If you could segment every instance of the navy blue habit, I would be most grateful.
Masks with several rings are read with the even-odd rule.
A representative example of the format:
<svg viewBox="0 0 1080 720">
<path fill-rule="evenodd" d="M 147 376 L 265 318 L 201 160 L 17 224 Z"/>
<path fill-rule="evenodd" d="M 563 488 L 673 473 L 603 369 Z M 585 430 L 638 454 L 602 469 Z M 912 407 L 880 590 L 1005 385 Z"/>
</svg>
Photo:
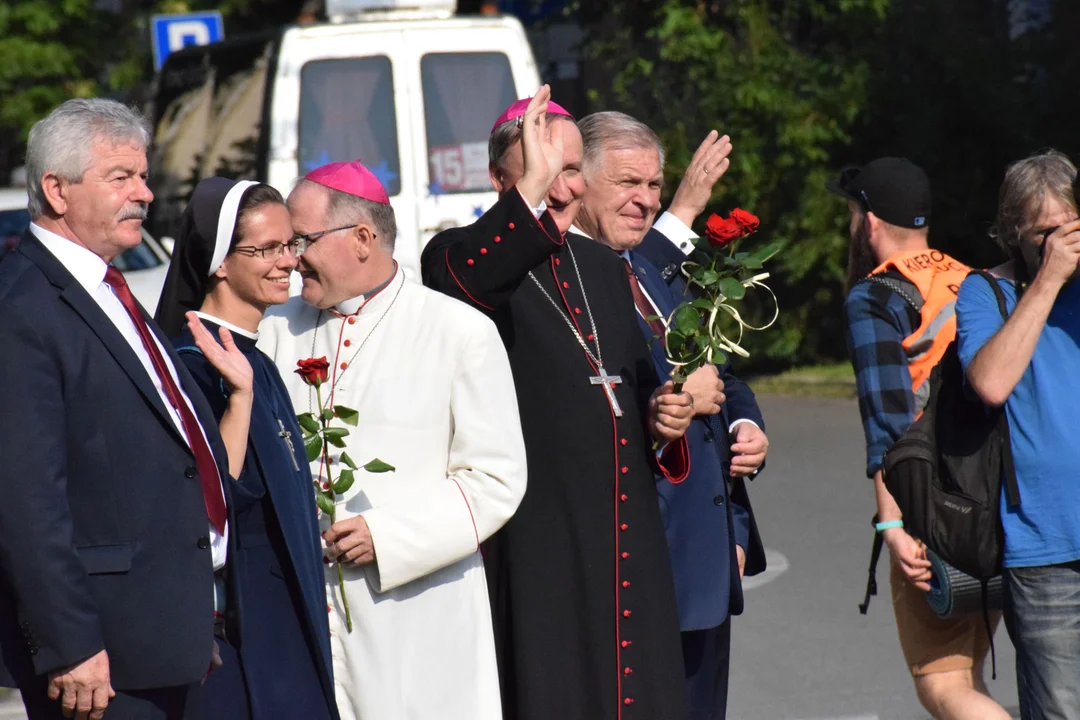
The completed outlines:
<svg viewBox="0 0 1080 720">
<path fill-rule="evenodd" d="M 236 344 L 254 370 L 254 395 L 246 459 L 239 479 L 231 481 L 229 543 L 226 571 L 227 601 L 224 636 L 218 639 L 224 665 L 210 674 L 203 689 L 199 717 L 208 720 L 261 720 L 281 718 L 337 719 L 329 644 L 329 628 L 323 565 L 312 480 L 299 429 L 287 391 L 273 362 L 256 347 L 255 339 L 232 332 Z M 229 386 L 196 346 L 186 326 L 173 342 L 185 364 L 206 397 L 216 419 L 220 422 L 228 403 Z M 202 322 L 217 340 L 219 326 L 203 316 Z"/>
</svg>

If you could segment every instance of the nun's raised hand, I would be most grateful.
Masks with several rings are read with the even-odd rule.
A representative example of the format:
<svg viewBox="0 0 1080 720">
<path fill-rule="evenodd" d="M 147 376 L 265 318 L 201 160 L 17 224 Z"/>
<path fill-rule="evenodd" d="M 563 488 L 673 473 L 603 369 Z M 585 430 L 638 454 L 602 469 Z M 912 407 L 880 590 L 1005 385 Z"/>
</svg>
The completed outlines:
<svg viewBox="0 0 1080 720">
<path fill-rule="evenodd" d="M 523 157 L 523 175 L 517 186 L 524 199 L 534 208 L 538 206 L 562 171 L 564 154 L 563 122 L 547 123 L 547 115 L 551 93 L 549 85 L 544 84 L 530 101 L 522 120 L 521 138 Z"/>
<path fill-rule="evenodd" d="M 202 323 L 195 312 L 187 312 L 186 317 L 196 345 L 211 364 L 229 385 L 233 395 L 251 395 L 253 391 L 253 371 L 251 365 L 236 345 L 229 330 L 222 327 L 219 334 L 221 339 L 220 344 L 215 340 L 210 332 Z"/>
</svg>

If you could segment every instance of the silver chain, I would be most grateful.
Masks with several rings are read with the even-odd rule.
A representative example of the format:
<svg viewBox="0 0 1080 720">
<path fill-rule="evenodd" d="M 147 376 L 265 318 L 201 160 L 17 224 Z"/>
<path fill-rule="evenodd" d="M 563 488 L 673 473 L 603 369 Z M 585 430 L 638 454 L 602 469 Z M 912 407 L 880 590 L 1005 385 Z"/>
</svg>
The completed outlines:
<svg viewBox="0 0 1080 720">
<path fill-rule="evenodd" d="M 566 245 L 581 291 L 596 347 L 596 355 L 591 351 L 586 342 L 570 318 L 564 310 L 552 297 L 542 285 L 531 270 L 528 275 L 564 320 L 582 348 L 599 369 L 603 366 L 600 348 L 598 328 L 595 323 L 582 279 L 569 239 L 567 239 Z"/>
<path fill-rule="evenodd" d="M 404 285 L 401 283 L 386 309 L 352 355 L 347 362 L 347 366 L 335 379 L 330 388 L 327 399 L 331 397 L 341 379 L 347 370 L 352 367 L 352 363 L 393 307 Z M 311 357 L 315 357 L 316 343 L 322 315 L 324 311 L 320 308 L 316 321 L 312 344 Z M 314 388 L 309 387 L 309 410 L 314 415 L 313 402 Z"/>
</svg>

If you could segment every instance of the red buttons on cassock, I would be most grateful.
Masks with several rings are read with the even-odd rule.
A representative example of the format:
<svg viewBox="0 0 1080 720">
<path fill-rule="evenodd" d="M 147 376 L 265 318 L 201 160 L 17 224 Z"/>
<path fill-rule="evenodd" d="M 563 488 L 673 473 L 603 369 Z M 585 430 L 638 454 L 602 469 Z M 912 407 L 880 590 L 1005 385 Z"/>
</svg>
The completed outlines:
<svg viewBox="0 0 1080 720">
<path fill-rule="evenodd" d="M 624 705 L 629 705 L 633 703 L 634 702 L 633 698 L 629 697 L 628 697 L 624 699 Z"/>
<path fill-rule="evenodd" d="M 579 307 L 575 307 L 574 310 L 575 314 L 581 314 L 581 310 Z"/>
<path fill-rule="evenodd" d="M 555 258 L 555 260 L 554 261 L 557 266 L 561 264 L 561 260 L 559 258 Z"/>
<path fill-rule="evenodd" d="M 632 614 L 630 610 L 624 610 L 623 612 L 623 616 L 627 618 L 629 618 Z"/>
<path fill-rule="evenodd" d="M 568 282 L 563 281 L 562 286 L 564 289 L 568 289 L 569 287 L 569 286 Z"/>
<path fill-rule="evenodd" d="M 632 643 L 631 641 L 625 640 L 621 642 L 621 647 L 625 648 L 631 645 Z"/>
<path fill-rule="evenodd" d="M 590 333 L 587 337 L 587 340 L 591 341 L 594 340 L 594 335 Z"/>
<path fill-rule="evenodd" d="M 623 670 L 624 675 L 628 675 L 632 673 L 632 668 L 626 666 Z"/>
<path fill-rule="evenodd" d="M 486 248 L 481 248 L 479 252 L 480 252 L 481 255 L 486 255 L 488 251 Z"/>
<path fill-rule="evenodd" d="M 621 585 L 622 585 L 623 588 L 627 588 L 630 586 L 630 582 L 628 581 L 622 581 Z"/>
<path fill-rule="evenodd" d="M 347 362 L 343 362 L 340 364 L 340 368 L 343 370 L 347 369 L 348 365 L 348 363 Z"/>
<path fill-rule="evenodd" d="M 350 316 L 347 321 L 349 325 L 350 324 L 355 324 L 356 319 L 352 316 Z"/>
<path fill-rule="evenodd" d="M 627 552 L 623 552 L 620 556 L 624 559 L 628 559 L 629 557 L 629 553 Z"/>
<path fill-rule="evenodd" d="M 623 531 L 629 530 L 628 529 L 628 524 L 624 523 L 620 525 L 620 529 Z"/>
<path fill-rule="evenodd" d="M 473 266 L 475 262 L 473 259 L 469 258 L 467 261 L 467 265 L 472 266 Z"/>
<path fill-rule="evenodd" d="M 512 230 L 515 228 L 515 224 L 512 222 L 511 221 L 508 225 L 508 227 L 511 231 Z"/>
<path fill-rule="evenodd" d="M 622 438 L 621 440 L 620 438 L 620 443 L 622 446 L 626 446 L 628 442 L 626 438 Z"/>
<path fill-rule="evenodd" d="M 622 494 L 620 497 L 620 501 L 625 502 L 628 498 L 629 497 L 625 494 Z"/>
<path fill-rule="evenodd" d="M 493 238 L 493 242 L 497 244 L 501 242 L 501 237 L 497 235 Z"/>
<path fill-rule="evenodd" d="M 351 340 L 347 339 L 345 339 L 343 343 L 344 346 L 347 347 L 351 346 Z"/>
<path fill-rule="evenodd" d="M 627 474 L 628 472 L 628 467 L 625 466 L 621 468 L 621 473 L 623 474 Z"/>
</svg>

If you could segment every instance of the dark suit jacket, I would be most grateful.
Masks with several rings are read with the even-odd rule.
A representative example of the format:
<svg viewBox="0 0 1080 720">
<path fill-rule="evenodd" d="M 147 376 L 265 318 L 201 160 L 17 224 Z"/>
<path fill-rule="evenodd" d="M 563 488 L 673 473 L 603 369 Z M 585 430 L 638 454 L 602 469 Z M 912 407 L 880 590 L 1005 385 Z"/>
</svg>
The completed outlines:
<svg viewBox="0 0 1080 720">
<path fill-rule="evenodd" d="M 674 573 L 681 629 L 685 631 L 712 628 L 743 609 L 742 587 L 738 572 L 735 544 L 741 545 L 747 552 L 746 574 L 753 575 L 765 569 L 764 554 L 744 482 L 729 475 L 731 441 L 728 431 L 730 423 L 738 419 L 749 419 L 764 430 L 764 423 L 753 393 L 748 386 L 732 374 L 730 364 L 726 363 L 719 370 L 725 385 L 726 401 L 719 415 L 695 419 L 687 433 L 691 456 L 691 470 L 686 482 L 676 485 L 658 476 L 657 485 Z M 674 277 L 670 285 L 638 249 L 630 253 L 631 263 L 641 286 L 665 316 L 684 300 L 685 287 Z M 670 368 L 660 342 L 649 342 L 654 364 L 662 382 L 670 378 Z M 652 237 L 678 253 L 671 261 L 680 263 L 686 258 L 665 238 L 655 231 Z M 646 338 L 654 337 L 651 329 L 639 316 L 639 325 Z M 649 255 L 663 254 L 667 249 L 652 247 Z"/>
<path fill-rule="evenodd" d="M 29 233 L 0 263 L 0 530 L 0 659 L 10 681 L 27 688 L 37 676 L 77 663 L 105 649 L 110 657 L 112 685 L 119 689 L 147 689 L 197 682 L 208 670 L 213 636 L 212 563 L 207 515 L 192 453 L 135 353 L 89 294 L 42 244 Z M 189 373 L 151 318 L 145 318 L 169 355 L 225 478 L 228 460 L 214 418 Z"/>
</svg>

